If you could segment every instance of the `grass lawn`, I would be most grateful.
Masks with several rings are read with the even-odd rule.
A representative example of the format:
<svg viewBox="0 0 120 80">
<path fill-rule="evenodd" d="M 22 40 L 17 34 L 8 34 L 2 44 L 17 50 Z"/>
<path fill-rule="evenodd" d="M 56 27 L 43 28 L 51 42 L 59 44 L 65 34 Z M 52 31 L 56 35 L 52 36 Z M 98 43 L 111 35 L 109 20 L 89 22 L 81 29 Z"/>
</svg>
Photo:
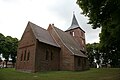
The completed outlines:
<svg viewBox="0 0 120 80">
<path fill-rule="evenodd" d="M 75 71 L 51 71 L 43 72 L 33 73 L 29 73 L 19 72 L 14 69 L 8 68 L 4 68 L 6 69 L 0 69 L 0 80 L 120 80 L 120 68 L 106 68 L 96 69 L 94 68 L 87 71 L 79 71 L 81 72 Z"/>
</svg>

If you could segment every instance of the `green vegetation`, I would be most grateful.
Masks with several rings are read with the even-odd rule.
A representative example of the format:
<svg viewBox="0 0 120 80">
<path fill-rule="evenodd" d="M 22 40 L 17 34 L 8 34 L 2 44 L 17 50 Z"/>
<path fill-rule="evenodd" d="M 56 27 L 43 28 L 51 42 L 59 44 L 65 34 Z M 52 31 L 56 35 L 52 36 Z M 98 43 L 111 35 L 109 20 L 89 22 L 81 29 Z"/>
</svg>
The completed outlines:
<svg viewBox="0 0 120 80">
<path fill-rule="evenodd" d="M 101 32 L 99 36 L 100 36 L 100 42 L 99 47 L 101 51 L 105 58 L 103 59 L 106 59 L 105 62 L 106 63 L 110 62 L 111 66 L 114 67 L 120 67 L 120 44 L 119 46 L 120 42 L 120 34 L 119 36 L 120 30 L 120 0 L 77 0 L 77 3 L 83 11 L 83 14 L 89 18 L 89 24 L 91 24 L 93 28 L 93 29 L 100 28 L 101 28 Z"/>
<path fill-rule="evenodd" d="M 14 68 L 14 64 L 16 61 L 17 51 L 18 43 L 18 39 L 16 38 L 14 38 L 10 36 L 6 36 L 6 38 L 1 32 L 0 35 L 0 54 L 2 54 L 2 57 L 5 58 L 6 66 L 7 68 L 7 63 L 9 60 L 10 57 L 12 60 L 13 66 Z M 0 61 L 1 63 L 1 58 Z"/>
<path fill-rule="evenodd" d="M 99 48 L 99 43 L 95 43 L 89 44 L 90 43 L 86 44 L 86 47 L 88 58 L 90 65 L 91 69 L 92 67 L 96 67 L 96 64 L 102 67 L 101 63 L 102 64 L 105 64 L 105 67 L 107 67 L 108 62 L 105 62 L 106 59 L 102 53 Z M 96 59 L 96 63 L 94 62 L 95 60 L 93 59 Z M 102 61 L 103 62 L 100 61 L 101 59 Z"/>
<path fill-rule="evenodd" d="M 97 69 L 93 68 L 87 71 L 80 71 L 82 72 L 76 71 L 49 71 L 43 72 L 33 73 L 29 73 L 19 72 L 14 69 L 6 68 L 4 69 L 0 69 L 0 80 L 120 80 L 120 68 L 103 68 Z"/>
</svg>

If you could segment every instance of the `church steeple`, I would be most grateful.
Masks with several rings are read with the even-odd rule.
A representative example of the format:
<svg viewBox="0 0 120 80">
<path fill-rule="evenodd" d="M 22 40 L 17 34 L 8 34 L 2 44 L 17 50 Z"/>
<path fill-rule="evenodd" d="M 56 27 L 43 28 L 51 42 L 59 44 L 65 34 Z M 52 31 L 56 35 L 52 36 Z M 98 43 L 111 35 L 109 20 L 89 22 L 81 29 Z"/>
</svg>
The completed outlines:
<svg viewBox="0 0 120 80">
<path fill-rule="evenodd" d="M 81 29 L 78 23 L 74 13 L 73 12 L 73 16 L 71 25 L 65 32 L 69 34 L 74 37 L 75 41 L 76 40 L 80 46 L 82 51 L 83 51 L 87 50 L 85 48 L 85 31 Z"/>
<path fill-rule="evenodd" d="M 73 17 L 71 25 L 67 30 L 67 31 L 73 29 L 80 27 L 78 23 L 74 13 L 73 12 Z"/>
</svg>

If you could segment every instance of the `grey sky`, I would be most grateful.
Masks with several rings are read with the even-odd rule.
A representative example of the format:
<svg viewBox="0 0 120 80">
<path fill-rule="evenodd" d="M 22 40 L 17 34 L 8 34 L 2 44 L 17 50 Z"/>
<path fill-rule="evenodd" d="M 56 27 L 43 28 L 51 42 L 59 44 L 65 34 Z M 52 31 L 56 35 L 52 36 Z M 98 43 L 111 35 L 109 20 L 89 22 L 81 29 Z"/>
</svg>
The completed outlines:
<svg viewBox="0 0 120 80">
<path fill-rule="evenodd" d="M 85 29 L 86 35 L 86 42 L 89 43 L 98 42 L 99 40 L 99 35 L 100 29 L 93 30 L 91 26 L 87 24 L 88 21 L 86 17 L 85 17 L 81 14 L 80 14 L 82 10 L 79 7 L 76 3 L 76 0 L 0 0 L 0 33 L 2 33 L 7 36 L 8 35 L 12 36 L 13 37 L 18 37 L 16 38 L 20 39 L 26 26 L 28 21 L 30 21 L 46 29 L 47 29 L 48 25 L 54 23 L 56 27 L 57 27 L 63 30 L 66 30 L 71 24 L 72 19 L 73 15 L 73 10 L 75 13 L 75 15 L 77 19 L 79 24 L 84 31 Z"/>
</svg>

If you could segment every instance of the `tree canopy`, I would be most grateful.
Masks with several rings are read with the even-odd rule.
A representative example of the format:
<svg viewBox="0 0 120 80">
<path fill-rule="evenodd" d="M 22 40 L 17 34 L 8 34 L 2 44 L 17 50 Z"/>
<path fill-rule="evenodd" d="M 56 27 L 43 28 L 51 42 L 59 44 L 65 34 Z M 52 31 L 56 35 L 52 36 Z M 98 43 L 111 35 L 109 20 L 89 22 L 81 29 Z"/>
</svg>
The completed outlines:
<svg viewBox="0 0 120 80">
<path fill-rule="evenodd" d="M 0 32 L 0 54 L 4 55 L 3 56 L 4 59 L 5 57 L 6 65 L 7 67 L 7 63 L 9 60 L 10 57 L 12 59 L 13 67 L 16 60 L 17 51 L 18 43 L 18 39 L 17 38 L 13 38 L 10 36 L 6 36 L 6 37 L 2 34 Z"/>
<path fill-rule="evenodd" d="M 100 47 L 102 52 L 108 55 L 107 58 L 110 59 L 111 63 L 112 63 L 113 67 L 115 67 L 119 64 L 120 60 L 120 39 L 119 35 L 120 31 L 120 0 L 77 0 L 77 4 L 80 6 L 83 11 L 83 14 L 89 18 L 89 22 L 88 23 L 92 25 L 93 29 L 100 28 L 101 26 L 100 41 Z M 116 58 L 113 58 L 114 56 Z M 111 57 L 112 55 L 113 57 Z"/>
<path fill-rule="evenodd" d="M 90 43 L 86 44 L 86 48 L 89 61 L 90 65 L 90 67 L 97 67 L 97 64 L 100 68 L 100 63 L 103 63 L 101 62 L 102 56 L 102 55 L 99 48 L 99 43 L 95 43 L 89 44 Z"/>
</svg>

